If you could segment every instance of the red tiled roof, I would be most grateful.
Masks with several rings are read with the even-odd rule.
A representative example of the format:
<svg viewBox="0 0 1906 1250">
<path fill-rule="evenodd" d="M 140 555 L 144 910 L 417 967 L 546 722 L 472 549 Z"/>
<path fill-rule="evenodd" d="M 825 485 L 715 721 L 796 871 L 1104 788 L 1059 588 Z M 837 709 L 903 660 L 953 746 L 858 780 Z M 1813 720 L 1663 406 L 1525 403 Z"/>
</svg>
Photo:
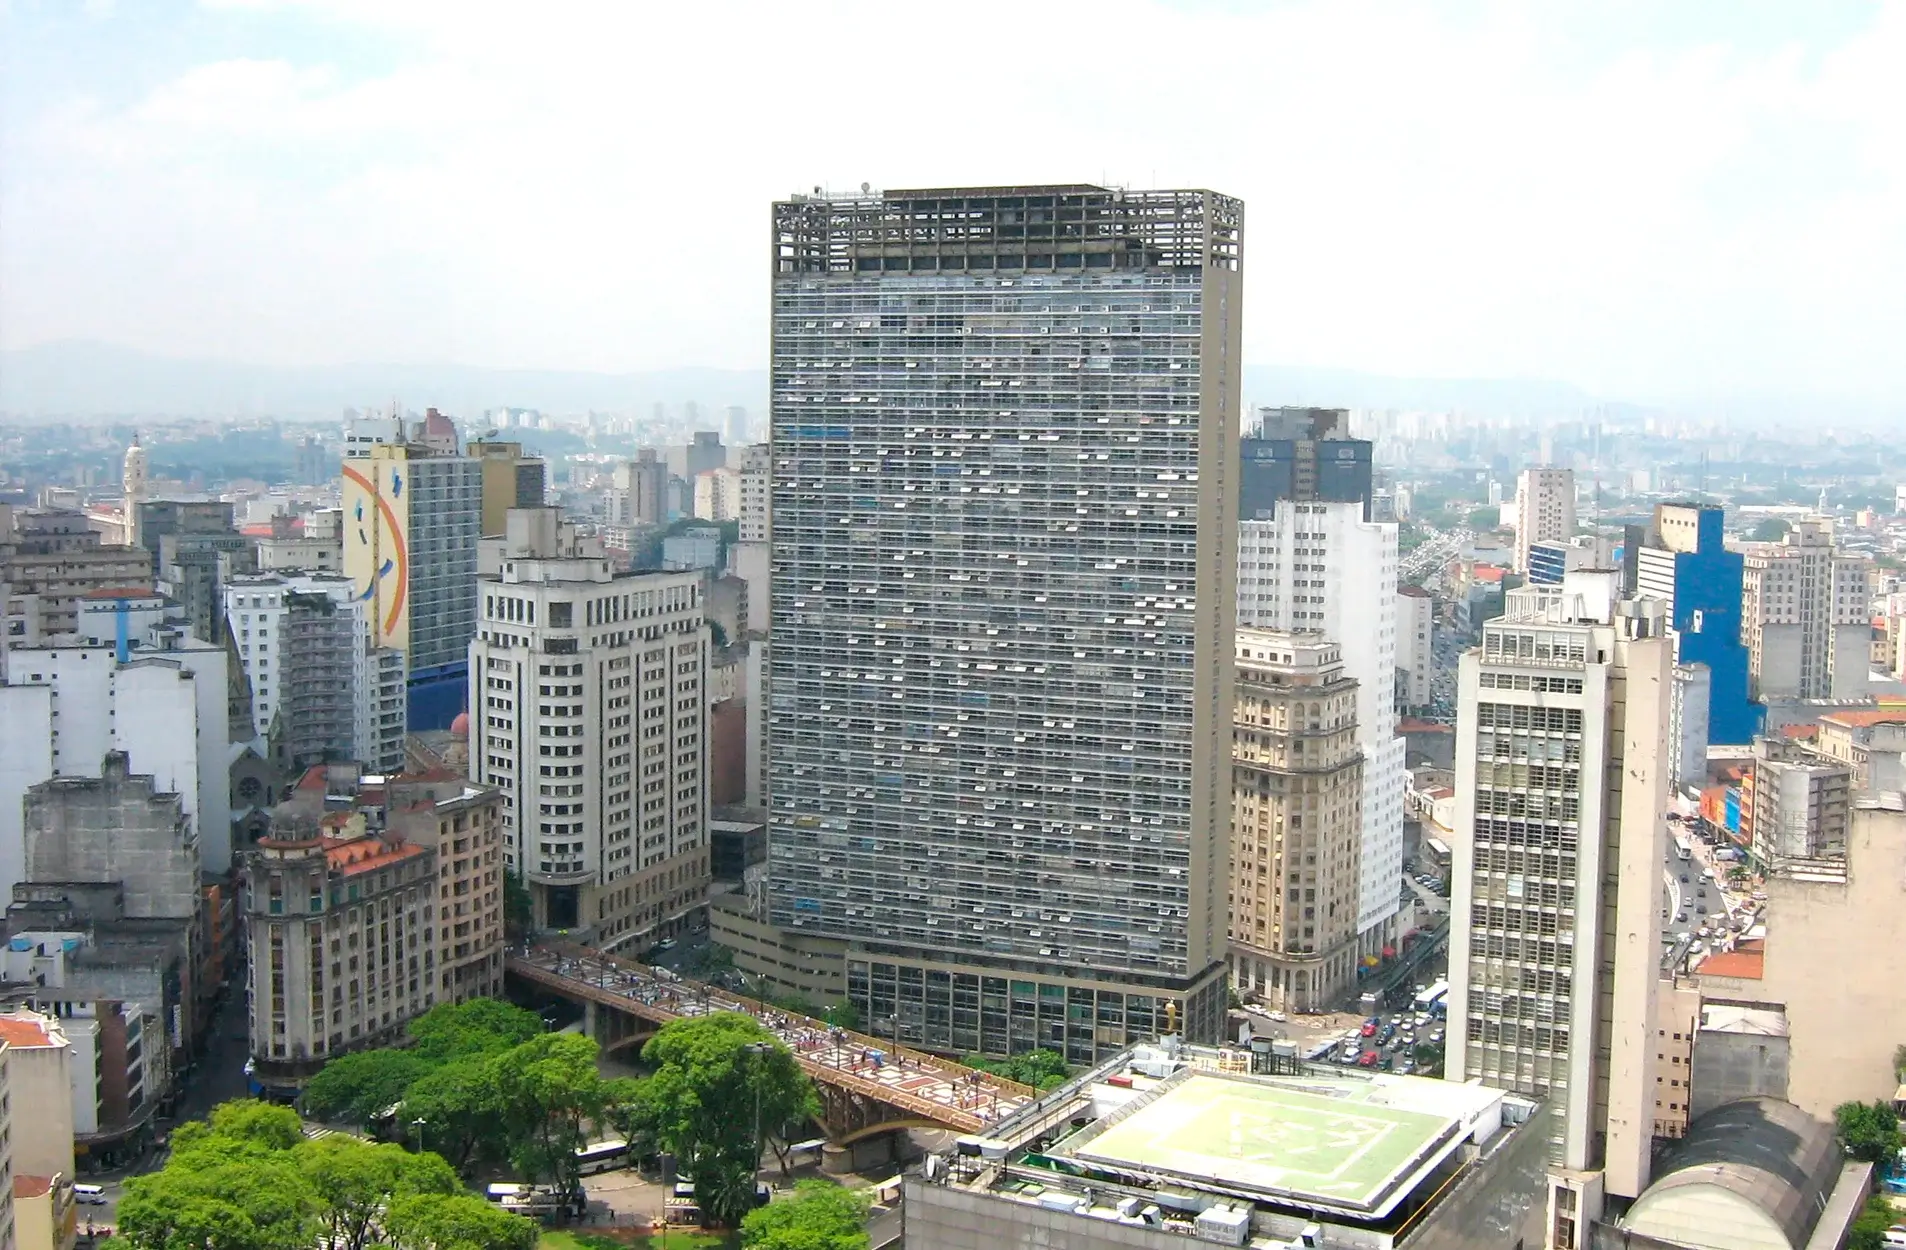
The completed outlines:
<svg viewBox="0 0 1906 1250">
<path fill-rule="evenodd" d="M 1906 723 L 1906 708 L 1875 708 L 1871 709 L 1851 709 L 1825 714 L 1820 720 L 1851 728 L 1867 727 L 1884 723 Z"/>
<path fill-rule="evenodd" d="M 326 791 L 326 771 L 324 765 L 314 765 L 309 768 L 296 785 L 296 789 L 302 791 L 322 793 Z"/>
<path fill-rule="evenodd" d="M 9 1046 L 22 1047 L 45 1047 L 53 1044 L 44 1025 L 36 1021 L 17 1017 L 0 1017 L 0 1041 L 5 1041 Z"/>
<path fill-rule="evenodd" d="M 1487 583 L 1498 583 L 1502 581 L 1506 571 L 1500 567 L 1478 563 L 1474 568 L 1473 573 L 1474 580 Z"/>
<path fill-rule="evenodd" d="M 15 1199 L 30 1199 L 44 1196 L 52 1189 L 53 1181 L 51 1177 L 23 1174 L 14 1174 L 13 1179 L 13 1191 Z"/>
<path fill-rule="evenodd" d="M 1429 592 L 1420 586 L 1408 585 L 1399 588 L 1399 594 L 1415 598 L 1430 598 Z"/>
<path fill-rule="evenodd" d="M 160 597 L 151 587 L 128 586 L 124 587 L 100 588 L 86 592 L 80 597 L 91 600 L 101 600 L 131 598 L 156 598 Z"/>
<path fill-rule="evenodd" d="M 1398 722 L 1398 733 L 1454 733 L 1453 725 L 1413 718 L 1404 717 Z"/>
<path fill-rule="evenodd" d="M 376 838 L 366 837 L 343 842 L 334 842 L 326 847 L 327 862 L 332 869 L 348 876 L 375 870 L 425 853 L 425 847 L 405 843 L 386 843 Z"/>
<path fill-rule="evenodd" d="M 1699 975 L 1751 980 L 1763 979 L 1765 956 L 1763 952 L 1737 949 L 1710 956 L 1699 964 L 1696 970 Z"/>
<path fill-rule="evenodd" d="M 1782 726 L 1781 731 L 1782 736 L 1789 739 L 1803 739 L 1816 737 L 1819 726 L 1809 723 L 1807 724 L 1793 724 Z"/>
</svg>

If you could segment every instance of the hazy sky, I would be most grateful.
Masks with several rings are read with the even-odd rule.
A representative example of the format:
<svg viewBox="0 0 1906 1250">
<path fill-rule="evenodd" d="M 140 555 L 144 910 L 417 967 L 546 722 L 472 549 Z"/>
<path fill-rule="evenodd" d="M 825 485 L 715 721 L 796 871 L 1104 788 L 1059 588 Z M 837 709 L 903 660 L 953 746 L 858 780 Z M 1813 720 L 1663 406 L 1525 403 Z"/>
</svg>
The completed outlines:
<svg viewBox="0 0 1906 1250">
<path fill-rule="evenodd" d="M 0 1 L 0 347 L 85 337 L 166 353 L 281 363 L 428 361 L 607 370 L 764 364 L 769 201 L 796 189 L 1076 180 L 1217 188 L 1247 201 L 1247 359 L 1412 375 L 1554 377 L 1627 398 L 1776 392 L 1906 400 L 1906 5 L 1805 0 L 1452 4 L 962 0 L 958 5 L 518 0 Z"/>
</svg>

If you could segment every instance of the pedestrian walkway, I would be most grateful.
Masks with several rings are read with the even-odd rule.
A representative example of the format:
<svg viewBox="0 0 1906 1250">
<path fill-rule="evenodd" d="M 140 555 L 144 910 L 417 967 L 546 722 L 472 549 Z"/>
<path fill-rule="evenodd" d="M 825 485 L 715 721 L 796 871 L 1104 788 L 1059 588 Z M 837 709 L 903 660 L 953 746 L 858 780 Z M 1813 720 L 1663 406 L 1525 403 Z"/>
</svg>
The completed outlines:
<svg viewBox="0 0 1906 1250">
<path fill-rule="evenodd" d="M 777 1008 L 656 968 L 577 948 L 534 948 L 511 954 L 512 969 L 546 983 L 553 978 L 593 991 L 585 1000 L 612 994 L 638 1015 L 662 1022 L 725 1010 L 751 1015 L 786 1045 L 813 1079 L 871 1096 L 906 1111 L 964 1131 L 977 1131 L 1035 1100 L 1039 1093 L 1029 1086 Z"/>
</svg>

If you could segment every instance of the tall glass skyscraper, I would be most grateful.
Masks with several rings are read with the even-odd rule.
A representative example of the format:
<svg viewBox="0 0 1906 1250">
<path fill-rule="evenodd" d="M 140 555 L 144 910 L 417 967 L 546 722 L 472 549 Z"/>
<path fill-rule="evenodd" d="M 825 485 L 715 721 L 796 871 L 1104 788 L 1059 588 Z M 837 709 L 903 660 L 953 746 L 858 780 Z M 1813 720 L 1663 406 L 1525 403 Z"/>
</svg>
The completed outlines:
<svg viewBox="0 0 1906 1250">
<path fill-rule="evenodd" d="M 1002 1054 L 1049 1046 L 1080 1062 L 1163 1032 L 1215 1039 L 1223 1017 L 1240 365 L 1242 204 L 1208 191 L 1129 192 L 1086 185 L 797 196 L 774 206 L 771 404 L 773 661 L 769 684 L 770 912 L 777 926 L 847 942 L 848 991 L 872 1032 L 937 1050 Z"/>
</svg>

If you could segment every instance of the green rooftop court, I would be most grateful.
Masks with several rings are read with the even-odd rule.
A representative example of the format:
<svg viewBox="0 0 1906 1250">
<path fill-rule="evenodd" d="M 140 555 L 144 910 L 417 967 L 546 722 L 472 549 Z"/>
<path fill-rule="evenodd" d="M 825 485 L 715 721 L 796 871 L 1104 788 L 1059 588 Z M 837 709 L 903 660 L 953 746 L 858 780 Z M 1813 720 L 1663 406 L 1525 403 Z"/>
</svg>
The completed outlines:
<svg viewBox="0 0 1906 1250">
<path fill-rule="evenodd" d="M 1211 1180 L 1276 1195 L 1365 1210 L 1376 1208 L 1403 1178 L 1461 1128 L 1449 1117 L 1383 1105 L 1364 1097 L 1337 1097 L 1264 1082 L 1197 1074 L 1170 1087 L 1077 1146 L 1054 1151 L 1085 1161 Z"/>
</svg>

